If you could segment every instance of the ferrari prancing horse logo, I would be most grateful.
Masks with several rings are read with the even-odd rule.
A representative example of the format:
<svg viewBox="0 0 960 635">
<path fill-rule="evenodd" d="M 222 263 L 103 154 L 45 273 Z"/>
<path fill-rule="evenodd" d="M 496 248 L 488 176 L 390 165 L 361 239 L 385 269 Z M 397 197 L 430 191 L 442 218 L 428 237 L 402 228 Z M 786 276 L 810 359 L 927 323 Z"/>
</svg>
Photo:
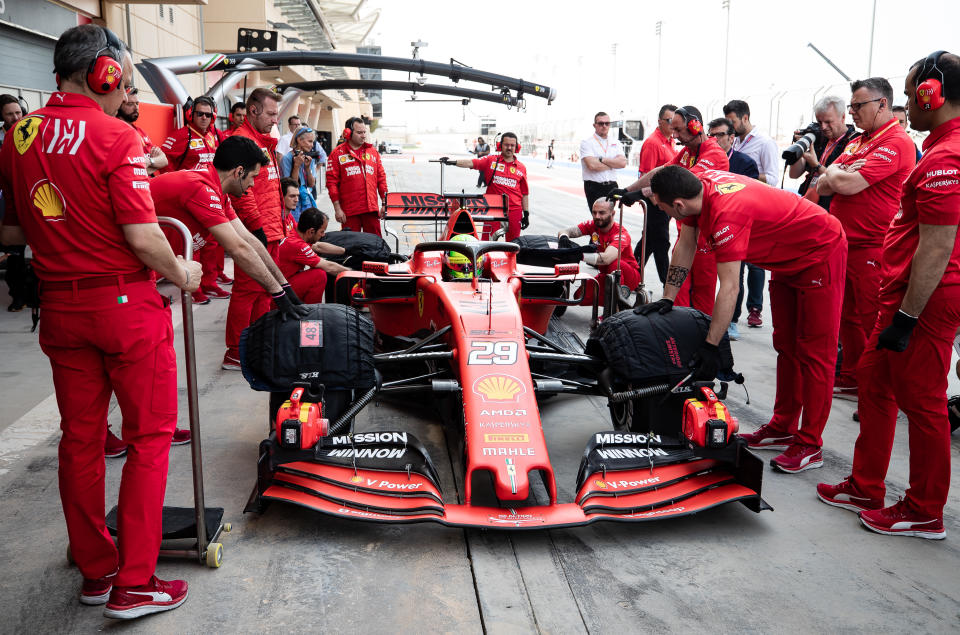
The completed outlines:
<svg viewBox="0 0 960 635">
<path fill-rule="evenodd" d="M 720 184 L 716 185 L 716 189 L 718 193 L 723 194 L 727 194 L 734 193 L 741 190 L 745 188 L 745 185 L 741 183 L 728 183 L 724 184 Z"/>
<path fill-rule="evenodd" d="M 23 119 L 16 125 L 13 133 L 14 139 L 14 144 L 19 154 L 22 155 L 29 149 L 37 135 L 42 118 L 38 116 L 31 116 Z"/>
</svg>

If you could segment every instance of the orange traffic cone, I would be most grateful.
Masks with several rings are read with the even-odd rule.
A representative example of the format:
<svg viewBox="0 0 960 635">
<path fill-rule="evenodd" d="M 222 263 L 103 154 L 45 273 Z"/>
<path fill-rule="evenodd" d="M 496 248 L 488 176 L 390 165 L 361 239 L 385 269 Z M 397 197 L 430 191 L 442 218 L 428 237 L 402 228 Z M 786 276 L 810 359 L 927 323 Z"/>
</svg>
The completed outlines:
<svg viewBox="0 0 960 635">
<path fill-rule="evenodd" d="M 415 164 L 415 156 L 411 156 L 411 163 L 414 164 Z"/>
</svg>

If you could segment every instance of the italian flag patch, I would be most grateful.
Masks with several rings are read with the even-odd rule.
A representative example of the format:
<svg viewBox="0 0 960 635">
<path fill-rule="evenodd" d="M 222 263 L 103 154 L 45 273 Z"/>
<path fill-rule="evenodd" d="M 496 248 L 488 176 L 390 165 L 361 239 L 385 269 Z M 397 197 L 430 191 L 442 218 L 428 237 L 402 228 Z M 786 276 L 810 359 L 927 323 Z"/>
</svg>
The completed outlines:
<svg viewBox="0 0 960 635">
<path fill-rule="evenodd" d="M 122 295 L 117 297 L 117 303 L 119 304 L 123 304 L 128 302 L 128 296 L 126 295 Z"/>
</svg>

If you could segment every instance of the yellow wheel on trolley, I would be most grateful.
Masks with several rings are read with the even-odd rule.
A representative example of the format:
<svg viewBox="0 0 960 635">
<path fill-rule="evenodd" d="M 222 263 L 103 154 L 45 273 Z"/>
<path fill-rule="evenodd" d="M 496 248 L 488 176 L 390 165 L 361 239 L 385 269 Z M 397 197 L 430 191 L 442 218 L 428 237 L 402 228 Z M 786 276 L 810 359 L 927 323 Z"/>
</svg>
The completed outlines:
<svg viewBox="0 0 960 635">
<path fill-rule="evenodd" d="M 211 568 L 218 568 L 222 565 L 223 551 L 223 547 L 221 543 L 209 543 L 206 555 L 206 565 Z"/>
</svg>

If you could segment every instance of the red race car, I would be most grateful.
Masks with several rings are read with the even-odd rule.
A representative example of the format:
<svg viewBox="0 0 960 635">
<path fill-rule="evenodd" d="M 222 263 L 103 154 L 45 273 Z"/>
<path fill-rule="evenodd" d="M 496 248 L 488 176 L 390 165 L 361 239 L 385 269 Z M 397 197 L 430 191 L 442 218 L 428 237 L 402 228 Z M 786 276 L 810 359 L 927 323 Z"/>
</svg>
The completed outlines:
<svg viewBox="0 0 960 635">
<path fill-rule="evenodd" d="M 260 445 L 258 481 L 246 511 L 264 512 L 269 501 L 292 503 L 334 516 L 381 522 L 436 521 L 449 526 L 524 529 L 576 526 L 600 520 L 639 521 L 691 514 L 735 500 L 756 512 L 771 508 L 761 497 L 762 463 L 738 436 L 736 419 L 717 395 L 711 384 L 689 384 L 686 363 L 706 335 L 707 318 L 690 309 L 646 316 L 627 311 L 606 315 L 598 326 L 593 304 L 594 327 L 587 345 L 550 318 L 557 307 L 580 304 L 586 285 L 598 284 L 593 277 L 579 273 L 579 261 L 543 266 L 544 250 L 535 250 L 540 266 L 527 264 L 529 251 L 513 243 L 479 241 L 475 222 L 505 220 L 505 201 L 493 195 L 388 194 L 387 220 L 433 222 L 435 239 L 419 243 L 405 262 L 364 262 L 361 270 L 341 274 L 336 283 L 336 303 L 310 306 L 312 314 L 296 325 L 269 313 L 245 333 L 241 353 L 245 375 L 255 388 L 272 391 L 272 432 Z M 453 427 L 462 433 L 464 462 L 462 503 L 455 493 L 443 492 L 436 468 L 424 445 L 408 431 L 355 430 L 355 415 L 377 396 L 422 398 L 425 392 L 445 402 Z M 562 392 L 606 398 L 614 425 L 583 437 L 586 445 L 579 469 L 574 500 L 560 501 L 540 417 L 539 400 Z M 549 501 L 536 500 L 530 480 L 540 479 Z"/>
</svg>

